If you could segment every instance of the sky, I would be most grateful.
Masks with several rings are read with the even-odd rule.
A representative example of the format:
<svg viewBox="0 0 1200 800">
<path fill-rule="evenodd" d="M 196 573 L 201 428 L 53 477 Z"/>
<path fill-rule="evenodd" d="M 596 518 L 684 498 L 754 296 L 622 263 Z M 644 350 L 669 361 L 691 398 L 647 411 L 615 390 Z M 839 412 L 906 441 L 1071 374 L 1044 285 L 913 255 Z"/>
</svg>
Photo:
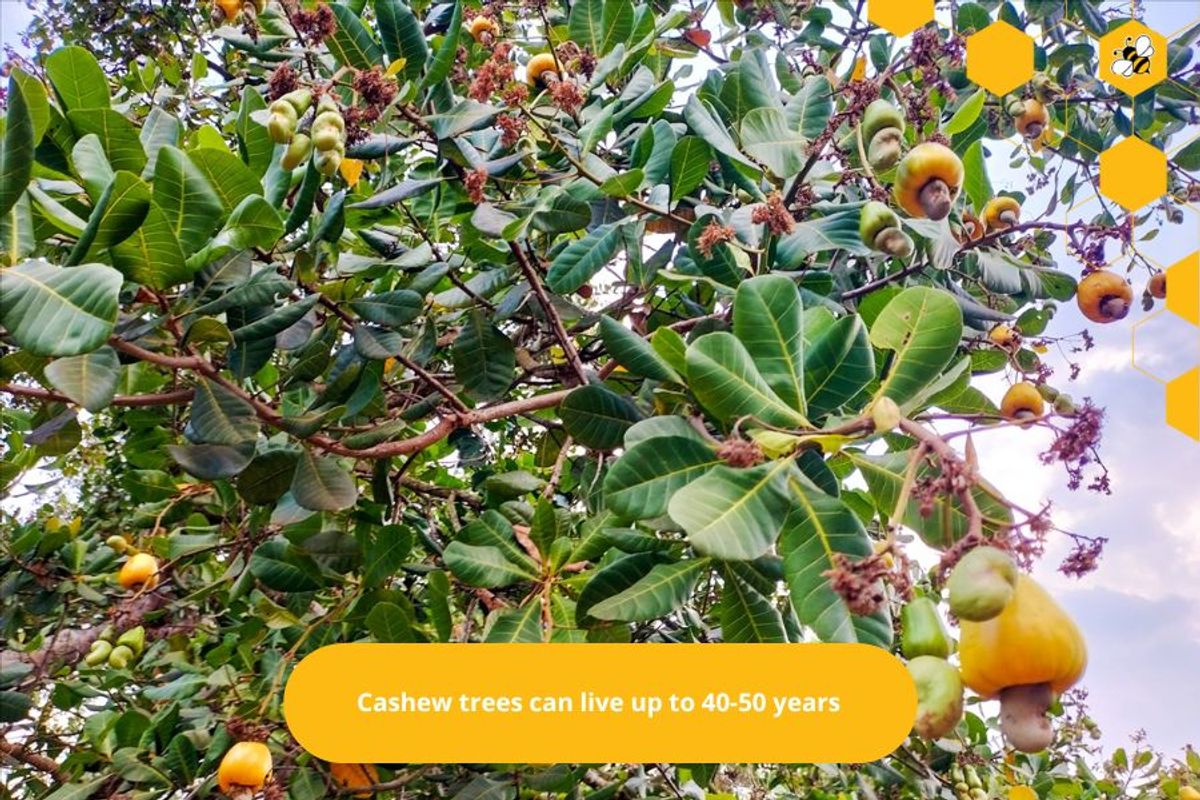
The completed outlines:
<svg viewBox="0 0 1200 800">
<path fill-rule="evenodd" d="M 1200 445 L 1165 425 L 1163 386 L 1131 367 L 1132 326 L 1146 315 L 1136 307 L 1125 321 L 1105 326 L 1088 325 L 1071 302 L 1062 305 L 1047 335 L 1067 335 L 1088 327 L 1095 337 L 1095 348 L 1076 357 L 1083 369 L 1077 381 L 1069 382 L 1063 362 L 1053 383 L 1078 399 L 1088 396 L 1108 411 L 1102 453 L 1112 476 L 1113 495 L 1068 491 L 1061 470 L 1041 465 L 1037 457 L 1050 440 L 1042 429 L 993 431 L 977 437 L 982 473 L 1010 498 L 1029 509 L 1052 501 L 1056 525 L 1082 533 L 1110 538 L 1099 569 L 1082 580 L 1065 578 L 1055 568 L 1068 548 L 1064 537 L 1053 537 L 1035 574 L 1079 623 L 1089 644 L 1089 668 L 1082 684 L 1089 690 L 1089 709 L 1103 731 L 1106 751 L 1126 743 L 1130 734 L 1144 728 L 1152 745 L 1169 755 L 1178 755 L 1188 742 L 1200 748 L 1200 692 L 1195 689 L 1200 650 Z M 1200 331 L 1163 314 L 1138 333 L 1139 365 L 1169 378 L 1200 362 Z M 1142 251 L 1164 267 L 1200 247 L 1200 208 L 1188 207 L 1183 225 L 1167 225 Z M 1170 0 L 1146 0 L 1144 23 L 1168 36 L 1196 20 L 1195 4 Z M 996 191 L 1026 189 L 1025 171 L 1010 168 L 1011 143 L 993 143 L 988 172 Z M 0 42 L 16 45 L 31 12 L 20 1 L 0 0 Z M 1036 195 L 1025 204 L 1026 218 L 1047 206 L 1047 197 Z M 990 378 L 980 386 L 998 401 L 1006 384 Z M 1060 268 L 1078 274 L 1078 266 L 1060 250 L 1055 256 Z M 1138 272 L 1133 282 L 1138 297 L 1147 275 Z M 1095 200 L 1080 213 L 1094 214 Z M 1065 212 L 1059 208 L 1052 217 L 1061 222 Z"/>
</svg>

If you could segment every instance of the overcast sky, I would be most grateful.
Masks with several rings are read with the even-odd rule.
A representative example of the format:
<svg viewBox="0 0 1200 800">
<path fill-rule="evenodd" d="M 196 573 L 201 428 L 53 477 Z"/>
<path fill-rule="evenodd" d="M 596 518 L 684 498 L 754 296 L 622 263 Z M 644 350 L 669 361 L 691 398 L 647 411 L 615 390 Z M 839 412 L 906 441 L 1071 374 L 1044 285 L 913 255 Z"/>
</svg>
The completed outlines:
<svg viewBox="0 0 1200 800">
<path fill-rule="evenodd" d="M 1111 539 L 1099 570 L 1081 581 L 1061 577 L 1054 569 L 1067 549 L 1060 537 L 1051 540 L 1047 555 L 1035 574 L 1075 616 L 1087 638 L 1091 657 L 1084 684 L 1090 691 L 1090 708 L 1103 730 L 1106 749 L 1124 744 L 1129 734 L 1144 727 L 1152 744 L 1170 755 L 1178 755 L 1186 743 L 1200 746 L 1200 692 L 1195 689 L 1200 650 L 1200 445 L 1165 426 L 1163 386 L 1130 368 L 1132 325 L 1145 315 L 1137 308 L 1124 323 L 1091 327 L 1097 347 L 1078 357 L 1084 369 L 1078 380 L 1069 384 L 1064 365 L 1054 382 L 1077 398 L 1090 397 L 1108 410 L 1102 453 L 1112 473 L 1113 496 L 1067 491 L 1062 472 L 1039 464 L 1038 455 L 1049 439 L 1041 430 L 989 432 L 977 440 L 983 473 L 1012 499 L 1028 508 L 1053 501 L 1056 524 L 1083 533 Z M 1200 362 L 1200 332 L 1163 314 L 1139 335 L 1139 364 L 1170 378 Z M 1142 250 L 1164 267 L 1200 247 L 1200 209 L 1190 207 L 1182 225 L 1168 226 Z M 1194 3 L 1169 0 L 1147 0 L 1145 23 L 1169 36 L 1196 19 Z M 1009 168 L 1011 143 L 991 143 L 990 174 L 995 189 L 1025 190 L 1025 173 Z M 15 0 L 0 0 L 0 38 L 15 46 L 31 12 Z M 1047 333 L 1064 336 L 1087 326 L 1072 303 L 1064 305 Z M 1059 268 L 1078 274 L 1078 265 L 1059 251 Z M 1026 203 L 1026 216 L 1047 206 L 1043 196 Z M 1004 385 L 995 380 L 983 386 L 998 401 Z M 1134 279 L 1135 295 L 1140 296 L 1146 276 L 1139 271 Z M 1094 201 L 1080 212 L 1094 214 Z M 1065 212 L 1059 208 L 1053 219 L 1061 222 Z"/>
</svg>

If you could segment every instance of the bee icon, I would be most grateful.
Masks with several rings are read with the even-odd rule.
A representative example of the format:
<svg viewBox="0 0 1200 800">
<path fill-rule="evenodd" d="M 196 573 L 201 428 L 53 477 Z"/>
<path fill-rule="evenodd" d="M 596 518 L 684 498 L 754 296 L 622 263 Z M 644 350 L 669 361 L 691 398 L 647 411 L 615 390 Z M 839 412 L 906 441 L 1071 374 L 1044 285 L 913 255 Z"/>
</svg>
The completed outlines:
<svg viewBox="0 0 1200 800">
<path fill-rule="evenodd" d="M 1135 42 L 1131 37 L 1126 37 L 1124 47 L 1113 51 L 1113 55 L 1120 57 L 1112 63 L 1111 68 L 1114 73 L 1127 78 L 1132 76 L 1149 74 L 1151 70 L 1150 58 L 1155 52 L 1151 38 L 1146 35 L 1140 35 Z"/>
</svg>

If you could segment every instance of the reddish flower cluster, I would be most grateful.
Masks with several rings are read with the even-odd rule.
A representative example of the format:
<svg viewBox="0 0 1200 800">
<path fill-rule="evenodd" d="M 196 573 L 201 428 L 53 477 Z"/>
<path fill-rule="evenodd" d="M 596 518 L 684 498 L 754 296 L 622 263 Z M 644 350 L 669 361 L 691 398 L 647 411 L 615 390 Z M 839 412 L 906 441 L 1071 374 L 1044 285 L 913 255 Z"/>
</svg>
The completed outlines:
<svg viewBox="0 0 1200 800">
<path fill-rule="evenodd" d="M 732 227 L 723 225 L 714 220 L 704 228 L 697 240 L 697 246 L 702 255 L 706 258 L 711 258 L 714 250 L 717 246 L 734 240 L 736 233 Z"/>
<path fill-rule="evenodd" d="M 299 88 L 299 77 L 289 63 L 285 62 L 272 72 L 268 80 L 268 98 L 273 101 Z"/>
<path fill-rule="evenodd" d="M 290 19 L 298 34 L 311 44 L 316 45 L 321 43 L 336 32 L 336 20 L 332 11 L 326 3 L 319 3 L 311 10 L 297 9 L 290 13 Z"/>
<path fill-rule="evenodd" d="M 573 81 L 567 79 L 563 79 L 553 83 L 550 87 L 551 98 L 555 105 L 564 112 L 571 115 L 576 114 L 583 104 L 585 97 L 581 87 Z"/>
<path fill-rule="evenodd" d="M 723 443 L 717 452 L 717 456 L 726 464 L 735 468 L 748 468 L 763 462 L 765 456 L 758 444 L 749 440 L 737 438 L 732 438 Z"/>
<path fill-rule="evenodd" d="M 1059 571 L 1067 576 L 1079 578 L 1095 570 L 1098 566 L 1099 559 L 1108 540 L 1104 537 L 1091 538 L 1085 537 L 1075 537 L 1072 551 L 1065 557 L 1059 567 Z"/>
<path fill-rule="evenodd" d="M 771 192 L 764 203 L 756 206 L 752 211 L 751 220 L 754 224 L 766 224 L 771 233 L 777 235 L 784 235 L 791 232 L 795 226 L 795 220 L 786 207 L 782 195 L 777 192 Z"/>
<path fill-rule="evenodd" d="M 395 79 L 385 74 L 380 66 L 375 66 L 368 70 L 356 72 L 352 86 L 363 101 L 374 109 L 380 112 L 393 102 L 398 91 Z"/>
<path fill-rule="evenodd" d="M 502 98 L 508 107 L 516 107 L 521 105 L 527 101 L 529 96 L 529 88 L 526 84 L 519 82 L 511 82 L 502 94 Z"/>
<path fill-rule="evenodd" d="M 1093 404 L 1090 399 L 1085 399 L 1082 406 L 1078 407 L 1069 427 L 1061 432 L 1047 450 L 1039 455 L 1044 464 L 1061 463 L 1068 473 L 1068 489 L 1077 490 L 1083 483 L 1088 465 L 1095 465 L 1101 470 L 1087 486 L 1088 490 L 1104 494 L 1111 494 L 1109 474 L 1097 452 L 1102 432 L 1104 412 Z"/>
<path fill-rule="evenodd" d="M 875 554 L 853 562 L 843 554 L 835 553 L 832 557 L 833 568 L 823 572 L 822 576 L 829 579 L 831 588 L 843 598 L 851 612 L 858 615 L 869 615 L 879 610 L 886 601 L 883 578 L 893 573 L 882 554 Z"/>
<path fill-rule="evenodd" d="M 505 88 L 513 79 L 515 66 L 509 59 L 512 45 L 507 42 L 501 42 L 496 45 L 491 55 L 477 70 L 474 78 L 468 87 L 468 95 L 479 102 L 486 102 L 492 95 Z"/>
<path fill-rule="evenodd" d="M 497 126 L 501 129 L 502 133 L 501 142 L 506 147 L 512 147 L 520 138 L 525 132 L 527 128 L 527 122 L 522 118 L 512 114 L 504 114 L 497 118 Z"/>
<path fill-rule="evenodd" d="M 589 79 L 593 74 L 596 64 L 596 57 L 587 49 L 581 47 L 573 41 L 566 41 L 555 49 L 556 60 L 567 73 L 580 74 Z"/>
<path fill-rule="evenodd" d="M 484 188 L 489 175 L 484 167 L 480 167 L 464 175 L 464 183 L 468 196 L 472 203 L 477 204 L 481 204 L 485 202 Z"/>
</svg>

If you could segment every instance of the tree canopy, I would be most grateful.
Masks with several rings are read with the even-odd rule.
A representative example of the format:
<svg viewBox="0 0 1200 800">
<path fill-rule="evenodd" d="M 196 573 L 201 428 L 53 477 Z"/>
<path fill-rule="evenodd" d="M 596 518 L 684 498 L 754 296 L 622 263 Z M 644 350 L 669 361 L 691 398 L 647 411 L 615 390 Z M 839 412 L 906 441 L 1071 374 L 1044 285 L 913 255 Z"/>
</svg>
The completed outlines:
<svg viewBox="0 0 1200 800">
<path fill-rule="evenodd" d="M 217 3 L 40 3 L 28 39 L 41 53 L 8 62 L 0 162 L 0 450 L 3 661 L 0 667 L 0 777 L 8 795 L 57 799 L 216 796 L 231 746 L 264 741 L 275 767 L 265 795 L 303 800 L 358 791 L 461 798 L 674 796 L 953 797 L 1198 797 L 1200 756 L 1161 757 L 1143 743 L 1104 756 L 1078 689 L 1050 702 L 1055 744 L 1032 754 L 1006 747 L 996 710 L 970 694 L 961 721 L 869 765 L 374 765 L 356 773 L 307 755 L 284 726 L 280 688 L 305 654 L 335 642 L 862 642 L 916 658 L 942 648 L 905 642 L 917 602 L 934 602 L 941 637 L 950 570 L 985 544 L 1028 571 L 1051 536 L 1072 542 L 1062 572 L 1082 577 L 1095 566 L 1108 531 L 1060 531 L 1046 508 L 1021 508 L 989 483 L 985 429 L 1041 427 L 1054 433 L 1042 460 L 1082 492 L 1110 490 L 1100 450 L 1103 409 L 1067 395 L 1072 358 L 1091 338 L 1054 321 L 1064 303 L 1101 325 L 1162 302 L 1139 243 L 1161 224 L 1195 224 L 1200 147 L 1189 141 L 1200 93 L 1192 27 L 1168 44 L 1165 82 L 1133 99 L 1101 80 L 1100 37 L 1128 20 L 1087 2 L 963 2 L 902 40 L 871 22 L 863 2 L 588 0 L 561 2 L 222 0 Z M 1166 193 L 1132 212 L 1100 191 L 1100 153 L 1133 136 L 1170 155 Z M 1033 37 L 1033 74 L 1000 96 L 968 79 L 966 38 L 1000 20 Z M 1028 191 L 996 195 L 987 171 L 998 156 L 1029 176 Z M 1002 399 L 979 388 L 989 374 L 1012 384 Z"/>
</svg>

